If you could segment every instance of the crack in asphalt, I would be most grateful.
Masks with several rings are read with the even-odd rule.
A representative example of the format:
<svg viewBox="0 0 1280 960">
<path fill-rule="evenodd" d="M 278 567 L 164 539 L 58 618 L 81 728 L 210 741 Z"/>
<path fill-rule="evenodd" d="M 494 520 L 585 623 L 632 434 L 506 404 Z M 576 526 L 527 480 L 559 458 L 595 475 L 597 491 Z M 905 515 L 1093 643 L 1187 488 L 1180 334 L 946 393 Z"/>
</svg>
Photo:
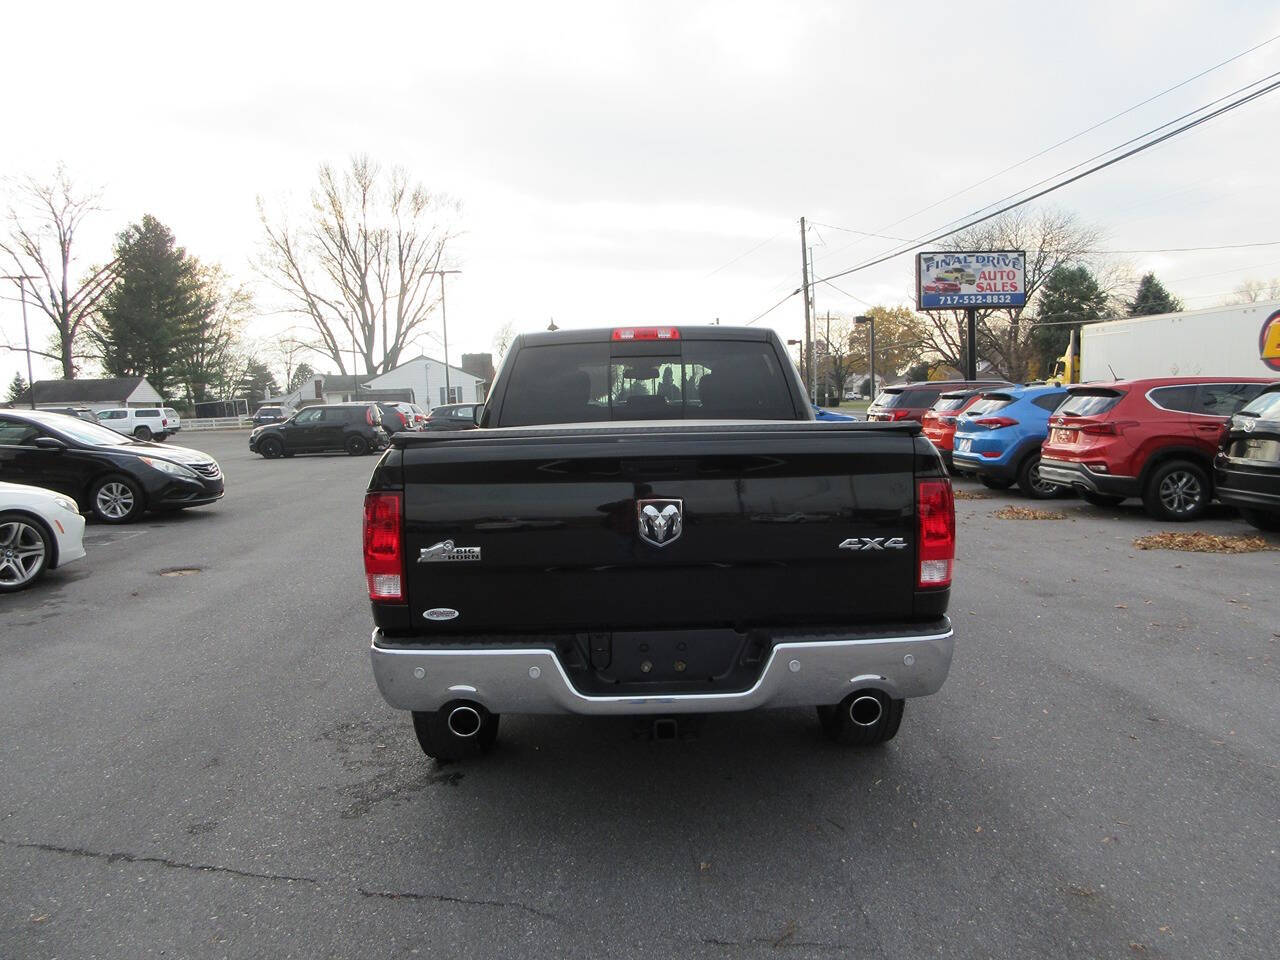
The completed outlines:
<svg viewBox="0 0 1280 960">
<path fill-rule="evenodd" d="M 186 862 L 164 857 L 141 855 L 115 851 L 109 852 L 46 843 L 21 841 L 0 838 L 0 846 L 39 851 L 91 859 L 109 863 L 120 862 L 157 865 L 168 868 L 220 874 L 242 878 L 306 884 L 319 888 L 327 882 L 323 878 L 295 875 L 264 873 L 211 864 Z M 566 927 L 570 926 L 563 918 L 520 902 L 480 899 L 412 891 L 384 891 L 355 887 L 355 892 L 366 898 L 413 901 L 519 910 Z"/>
<path fill-rule="evenodd" d="M 819 941 L 801 941 L 788 938 L 778 939 L 766 937 L 759 937 L 741 941 L 737 940 L 730 940 L 714 937 L 702 937 L 697 941 L 704 945 L 738 949 L 755 946 L 765 946 L 775 949 L 785 949 L 804 948 L 835 952 L 840 951 L 847 951 L 853 949 L 849 944 L 830 943 Z"/>
<path fill-rule="evenodd" d="M 520 910 L 543 919 L 568 927 L 568 923 L 558 915 L 546 912 L 517 901 L 504 901 L 466 898 L 448 895 L 413 892 L 403 892 L 381 891 L 358 887 L 356 891 L 364 897 L 395 900 L 427 901 L 454 904 L 495 907 Z"/>
<path fill-rule="evenodd" d="M 217 865 L 184 862 L 162 857 L 139 855 L 122 852 L 106 852 L 44 843 L 16 841 L 0 838 L 0 845 L 23 849 L 31 849 L 99 860 L 109 863 L 120 862 L 153 864 L 169 868 L 193 870 L 199 872 L 223 874 L 245 878 L 310 884 L 318 886 L 322 882 L 319 878 L 253 872 Z"/>
</svg>

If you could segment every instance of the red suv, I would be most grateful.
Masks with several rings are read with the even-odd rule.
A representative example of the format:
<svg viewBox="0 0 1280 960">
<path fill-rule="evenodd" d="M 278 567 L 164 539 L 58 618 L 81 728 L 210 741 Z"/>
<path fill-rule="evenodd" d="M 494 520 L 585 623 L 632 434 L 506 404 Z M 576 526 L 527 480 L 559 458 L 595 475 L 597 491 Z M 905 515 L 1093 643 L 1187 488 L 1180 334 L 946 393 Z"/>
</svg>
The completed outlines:
<svg viewBox="0 0 1280 960">
<path fill-rule="evenodd" d="M 990 386 L 972 387 L 953 389 L 941 394 L 931 408 L 924 413 L 922 421 L 923 433 L 940 452 L 948 468 L 953 470 L 952 455 L 953 445 L 958 416 L 975 403 Z"/>
<path fill-rule="evenodd" d="M 1007 385 L 1002 381 L 995 380 L 965 381 L 954 380 L 950 381 L 926 381 L 895 385 L 883 389 L 867 410 L 868 421 L 922 420 L 925 414 L 943 393 L 974 388 L 988 388 Z"/>
<path fill-rule="evenodd" d="M 1127 497 L 1141 497 L 1148 513 L 1156 519 L 1186 521 L 1201 515 L 1213 497 L 1213 461 L 1222 431 L 1231 415 L 1264 390 L 1267 380 L 1248 378 L 1162 378 L 1071 386 L 1068 399 L 1049 420 L 1049 434 L 1042 447 L 1040 477 L 1079 490 L 1088 502 L 1101 506 L 1115 505 Z"/>
</svg>

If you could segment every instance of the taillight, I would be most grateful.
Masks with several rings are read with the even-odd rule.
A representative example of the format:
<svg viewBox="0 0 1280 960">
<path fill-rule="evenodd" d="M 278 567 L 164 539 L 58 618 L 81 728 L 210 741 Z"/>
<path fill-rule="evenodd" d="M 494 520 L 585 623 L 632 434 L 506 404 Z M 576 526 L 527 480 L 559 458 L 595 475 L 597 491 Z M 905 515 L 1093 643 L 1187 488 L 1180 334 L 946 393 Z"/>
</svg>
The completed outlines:
<svg viewBox="0 0 1280 960">
<path fill-rule="evenodd" d="M 639 328 L 617 328 L 612 331 L 612 340 L 618 341 L 671 340 L 679 340 L 680 336 L 678 329 L 673 327 L 643 327 Z"/>
<path fill-rule="evenodd" d="M 402 529 L 403 495 L 398 492 L 369 492 L 365 498 L 363 540 L 364 548 L 364 562 L 370 600 L 382 602 L 403 603 L 403 558 Z"/>
<path fill-rule="evenodd" d="M 397 413 L 401 421 L 402 427 L 408 428 L 408 420 L 406 416 L 403 412 L 397 411 Z"/>
<path fill-rule="evenodd" d="M 917 481 L 916 498 L 918 533 L 918 587 L 925 588 L 950 586 L 955 553 L 955 523 L 954 502 L 950 480 L 945 479 L 930 479 Z"/>
<path fill-rule="evenodd" d="M 1017 425 L 1018 421 L 1014 419 L 1006 417 L 989 417 L 975 420 L 974 424 L 993 430 Z"/>
<path fill-rule="evenodd" d="M 366 420 L 368 425 L 372 426 L 375 424 L 374 415 L 374 408 L 369 406 L 366 410 Z"/>
</svg>

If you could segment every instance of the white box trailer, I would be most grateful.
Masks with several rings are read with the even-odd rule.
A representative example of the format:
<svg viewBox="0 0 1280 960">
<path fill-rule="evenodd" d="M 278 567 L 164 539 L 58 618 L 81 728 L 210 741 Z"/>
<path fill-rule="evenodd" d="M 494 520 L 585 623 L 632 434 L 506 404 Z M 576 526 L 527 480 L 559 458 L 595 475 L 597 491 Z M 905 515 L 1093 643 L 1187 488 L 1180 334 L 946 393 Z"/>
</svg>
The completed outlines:
<svg viewBox="0 0 1280 960">
<path fill-rule="evenodd" d="M 1183 376 L 1280 377 L 1280 300 L 1145 316 L 1086 325 L 1081 330 L 1081 380 L 1085 381 Z"/>
</svg>

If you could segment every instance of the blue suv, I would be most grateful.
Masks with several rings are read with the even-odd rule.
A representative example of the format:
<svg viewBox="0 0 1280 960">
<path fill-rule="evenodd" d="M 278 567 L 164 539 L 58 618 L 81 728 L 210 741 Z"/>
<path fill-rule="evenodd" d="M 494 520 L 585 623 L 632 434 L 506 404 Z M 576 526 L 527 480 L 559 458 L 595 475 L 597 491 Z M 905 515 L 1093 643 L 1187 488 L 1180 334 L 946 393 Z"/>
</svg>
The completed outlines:
<svg viewBox="0 0 1280 960">
<path fill-rule="evenodd" d="M 983 484 L 994 489 L 1005 489 L 1016 483 L 1028 497 L 1046 499 L 1063 492 L 1060 487 L 1041 478 L 1039 471 L 1041 444 L 1047 438 L 1049 417 L 1068 396 L 1067 388 L 1056 384 L 1028 384 L 984 392 L 981 399 L 959 416 L 954 439 L 953 460 L 956 471 L 976 473 Z"/>
</svg>

